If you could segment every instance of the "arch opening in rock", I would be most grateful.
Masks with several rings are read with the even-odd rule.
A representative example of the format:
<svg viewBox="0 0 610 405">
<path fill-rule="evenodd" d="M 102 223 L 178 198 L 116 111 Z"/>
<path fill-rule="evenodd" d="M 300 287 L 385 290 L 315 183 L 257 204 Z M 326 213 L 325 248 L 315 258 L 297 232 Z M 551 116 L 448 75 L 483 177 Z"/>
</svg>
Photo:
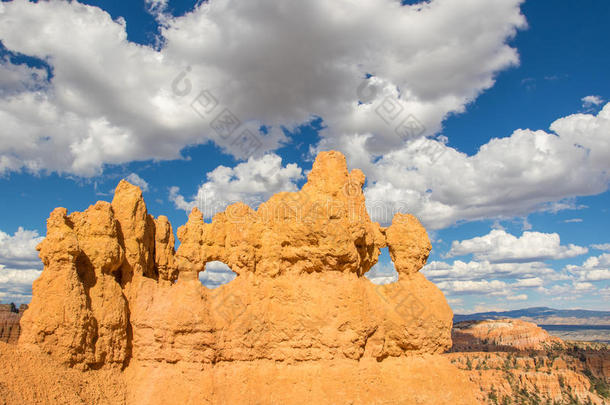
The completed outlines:
<svg viewBox="0 0 610 405">
<path fill-rule="evenodd" d="M 238 275 L 232 271 L 230 267 L 221 261 L 213 261 L 206 263 L 205 270 L 199 273 L 199 281 L 206 287 L 212 289 L 216 288 L 222 285 L 227 284 L 234 279 Z"/>
<path fill-rule="evenodd" d="M 377 284 L 389 284 L 398 281 L 398 273 L 395 268 L 390 256 L 389 252 L 388 247 L 384 248 L 380 249 L 380 254 L 377 262 L 365 275 L 372 283 Z"/>
</svg>

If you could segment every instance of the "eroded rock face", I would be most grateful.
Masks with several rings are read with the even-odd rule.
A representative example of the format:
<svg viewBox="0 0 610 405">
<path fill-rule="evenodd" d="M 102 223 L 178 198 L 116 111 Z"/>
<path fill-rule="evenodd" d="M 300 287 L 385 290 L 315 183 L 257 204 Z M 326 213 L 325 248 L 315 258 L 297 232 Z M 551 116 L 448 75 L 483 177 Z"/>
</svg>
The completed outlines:
<svg viewBox="0 0 610 405">
<path fill-rule="evenodd" d="M 206 224 L 199 209 L 194 209 L 185 225 L 177 230 L 180 246 L 175 253 L 172 227 L 166 217 L 154 218 L 148 214 L 140 189 L 122 180 L 111 203 L 99 202 L 83 212 L 68 213 L 61 207 L 52 212 L 47 224 L 47 238 L 37 247 L 46 269 L 34 284 L 32 305 L 23 318 L 21 344 L 36 346 L 66 364 L 85 368 L 124 367 L 131 361 L 146 364 L 166 363 L 211 364 L 226 361 L 272 360 L 286 362 L 375 359 L 439 353 L 451 347 L 452 313 L 442 293 L 419 272 L 426 261 L 431 247 L 425 230 L 414 216 L 398 214 L 387 229 L 371 221 L 365 208 L 362 189 L 365 179 L 361 170 L 348 171 L 344 156 L 337 152 L 320 153 L 306 183 L 300 192 L 276 194 L 255 210 L 241 203 L 233 204 Z M 378 287 L 363 276 L 378 260 L 380 248 L 387 247 L 399 273 L 398 282 Z M 197 279 L 209 261 L 222 261 L 239 275 L 235 280 L 214 290 L 206 289 Z"/>
<path fill-rule="evenodd" d="M 40 278 L 33 283 L 33 299 L 21 322 L 23 330 L 20 340 L 23 344 L 35 344 L 48 353 L 52 354 L 66 364 L 95 367 L 115 363 L 122 364 L 128 358 L 127 345 L 128 317 L 127 302 L 117 278 L 121 265 L 125 260 L 124 248 L 120 242 L 119 224 L 109 203 L 99 202 L 82 213 L 76 212 L 68 216 L 64 208 L 55 208 L 47 222 L 47 237 L 37 247 L 45 267 Z"/>
<path fill-rule="evenodd" d="M 254 210 L 242 203 L 234 204 L 215 216 L 211 224 L 205 224 L 199 211 L 194 209 L 187 224 L 177 229 L 181 245 L 177 252 L 181 278 L 194 279 L 205 263 L 211 261 L 222 261 L 238 274 L 248 273 L 269 278 L 287 274 L 303 274 L 325 272 L 353 273 L 360 277 L 376 263 L 380 248 L 386 245 L 385 238 L 379 225 L 371 222 L 365 209 L 362 188 L 365 176 L 358 169 L 348 173 L 345 157 L 337 152 L 327 152 L 320 155 L 314 164 L 307 183 L 301 191 L 278 193 Z"/>
</svg>

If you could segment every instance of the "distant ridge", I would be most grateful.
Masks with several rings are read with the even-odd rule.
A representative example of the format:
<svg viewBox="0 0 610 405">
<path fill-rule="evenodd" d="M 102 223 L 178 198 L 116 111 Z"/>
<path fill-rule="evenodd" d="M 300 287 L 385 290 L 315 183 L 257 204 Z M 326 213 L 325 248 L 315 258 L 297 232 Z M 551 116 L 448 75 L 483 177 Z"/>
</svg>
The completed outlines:
<svg viewBox="0 0 610 405">
<path fill-rule="evenodd" d="M 469 320 L 479 320 L 509 318 L 521 319 L 533 322 L 537 324 L 555 325 L 610 325 L 610 311 L 596 311 L 576 309 L 572 310 L 557 309 L 546 307 L 532 307 L 517 310 L 505 311 L 494 311 L 469 314 L 455 314 L 453 319 L 455 323 Z"/>
</svg>

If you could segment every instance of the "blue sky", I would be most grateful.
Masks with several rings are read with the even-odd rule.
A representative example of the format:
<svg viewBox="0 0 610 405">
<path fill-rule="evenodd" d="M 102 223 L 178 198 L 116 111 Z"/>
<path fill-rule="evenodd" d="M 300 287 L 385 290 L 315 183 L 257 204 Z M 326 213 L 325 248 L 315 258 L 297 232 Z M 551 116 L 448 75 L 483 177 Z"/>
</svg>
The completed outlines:
<svg viewBox="0 0 610 405">
<path fill-rule="evenodd" d="M 547 305 L 559 308 L 608 309 L 610 269 L 610 193 L 610 54 L 610 4 L 604 1 L 435 1 L 422 5 L 412 1 L 402 6 L 391 0 L 287 2 L 284 8 L 269 0 L 211 0 L 207 2 L 151 0 L 146 2 L 107 1 L 30 3 L 26 1 L 2 2 L 0 12 L 0 209 L 0 301 L 28 302 L 31 282 L 41 270 L 33 248 L 45 231 L 45 221 L 51 209 L 62 205 L 70 211 L 82 210 L 98 200 L 110 200 L 118 180 L 128 177 L 141 185 L 151 215 L 167 215 L 175 229 L 183 223 L 198 194 L 212 199 L 214 209 L 239 198 L 254 203 L 274 193 L 301 187 L 317 150 L 338 149 L 346 155 L 350 167 L 359 167 L 367 174 L 366 198 L 384 205 L 390 213 L 405 206 L 425 223 L 434 247 L 424 273 L 444 291 L 456 313 Z M 253 155 L 227 143 L 189 104 L 205 89 L 257 134 L 261 146 Z M 398 121 L 388 124 L 375 112 L 387 102 L 401 111 L 400 117 L 413 117 L 423 130 L 422 136 L 400 137 L 395 131 Z M 392 279 L 390 258 L 385 252 L 370 277 L 380 282 Z M 185 70 L 192 89 L 186 96 L 178 95 L 172 83 Z M 357 88 L 363 81 L 376 97 L 364 101 Z M 211 285 L 229 278 L 221 269 L 208 280 Z"/>
</svg>

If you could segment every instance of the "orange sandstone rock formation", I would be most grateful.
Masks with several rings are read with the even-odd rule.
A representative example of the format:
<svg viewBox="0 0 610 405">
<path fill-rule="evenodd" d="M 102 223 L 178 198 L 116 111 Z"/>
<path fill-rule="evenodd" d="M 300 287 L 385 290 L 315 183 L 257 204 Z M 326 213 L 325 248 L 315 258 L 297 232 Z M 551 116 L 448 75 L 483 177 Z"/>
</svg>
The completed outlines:
<svg viewBox="0 0 610 405">
<path fill-rule="evenodd" d="M 0 405 L 35 405 L 39 404 L 50 405 L 109 405 L 124 404 L 126 394 L 125 380 L 121 374 L 116 372 L 112 369 L 83 372 L 63 366 L 48 356 L 17 345 L 0 342 Z"/>
<path fill-rule="evenodd" d="M 451 347 L 452 313 L 441 291 L 419 273 L 432 249 L 425 230 L 412 215 L 397 214 L 387 229 L 371 221 L 365 209 L 362 187 L 366 178 L 360 170 L 348 171 L 344 156 L 334 151 L 319 154 L 304 186 L 299 192 L 276 194 L 255 210 L 242 203 L 233 204 L 207 224 L 196 207 L 185 225 L 177 230 L 180 246 L 175 253 L 173 231 L 166 217 L 154 218 L 148 214 L 140 189 L 122 180 L 111 203 L 99 202 L 83 212 L 68 213 L 61 207 L 53 211 L 47 222 L 47 238 L 38 246 L 45 268 L 33 287 L 33 299 L 22 320 L 21 347 L 40 350 L 63 365 L 84 369 L 115 369 L 127 378 L 126 387 L 134 401 L 152 391 L 155 398 L 176 396 L 180 386 L 188 391 L 181 397 L 187 403 L 227 401 L 242 403 L 302 403 L 305 398 L 321 401 L 330 396 L 340 403 L 337 392 L 352 393 L 351 403 L 369 403 L 368 398 L 393 398 L 392 403 L 414 403 L 398 398 L 424 398 L 424 403 L 472 403 L 467 381 L 447 360 L 437 356 Z M 387 246 L 400 278 L 394 284 L 376 286 L 363 276 L 378 261 L 379 249 Z M 202 286 L 197 277 L 209 261 L 222 261 L 239 275 L 235 280 L 212 291 Z M 237 375 L 246 385 L 263 383 L 265 374 L 286 381 L 245 391 L 232 384 Z M 328 387 L 334 394 L 311 388 L 320 377 L 334 380 Z M 167 377 L 184 375 L 194 385 L 167 384 Z M 422 374 L 398 379 L 402 372 Z M 219 393 L 215 385 L 232 392 Z M 404 387 L 404 381 L 414 382 L 412 387 Z M 434 391 L 444 382 L 443 392 Z"/>
</svg>

